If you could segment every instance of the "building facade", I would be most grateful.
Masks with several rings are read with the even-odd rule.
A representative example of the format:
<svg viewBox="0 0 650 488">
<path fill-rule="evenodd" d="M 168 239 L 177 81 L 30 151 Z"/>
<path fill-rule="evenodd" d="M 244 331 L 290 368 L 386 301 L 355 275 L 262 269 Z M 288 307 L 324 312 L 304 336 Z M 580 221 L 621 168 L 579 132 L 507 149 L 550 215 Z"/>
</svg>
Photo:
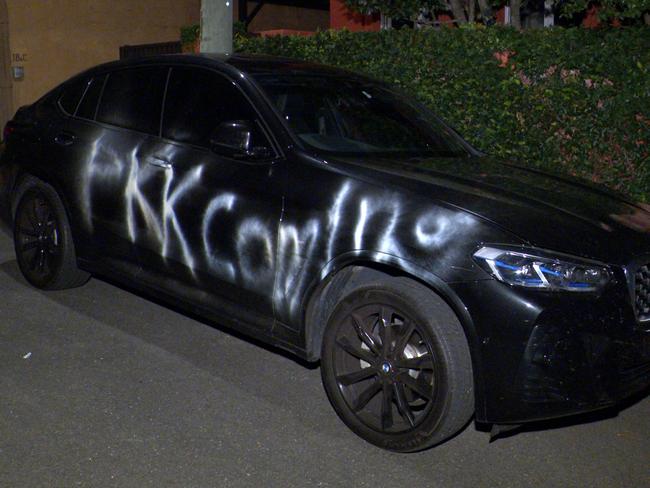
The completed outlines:
<svg viewBox="0 0 650 488">
<path fill-rule="evenodd" d="M 9 37 L 8 14 L 6 2 L 4 0 L 0 0 L 0 125 L 0 129 L 4 128 L 4 123 L 11 117 L 12 107 L 13 107 L 12 92 L 11 67 L 11 53 L 9 43 Z"/>
<path fill-rule="evenodd" d="M 329 28 L 329 0 L 257 0 L 255 1 L 246 1 L 245 12 L 249 15 L 254 14 L 248 25 L 248 32 L 254 32 L 283 29 L 309 31 L 325 30 Z M 235 21 L 244 21 L 240 4 L 243 0 L 234 0 L 233 7 L 233 16 Z"/>
<path fill-rule="evenodd" d="M 71 76 L 98 63 L 119 59 L 119 46 L 178 41 L 181 27 L 199 22 L 201 0 L 0 0 L 0 121 L 2 127 L 19 106 L 33 102 L 50 89 Z"/>
</svg>

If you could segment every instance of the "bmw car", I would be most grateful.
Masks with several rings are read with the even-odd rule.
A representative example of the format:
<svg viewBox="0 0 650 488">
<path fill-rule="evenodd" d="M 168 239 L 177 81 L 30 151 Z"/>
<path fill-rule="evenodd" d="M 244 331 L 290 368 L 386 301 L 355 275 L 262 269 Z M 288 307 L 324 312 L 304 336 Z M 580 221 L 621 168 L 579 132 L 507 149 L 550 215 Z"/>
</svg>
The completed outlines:
<svg viewBox="0 0 650 488">
<path fill-rule="evenodd" d="M 499 160 L 475 149 L 431 111 L 390 85 L 350 72 L 290 59 L 237 55 L 169 55 L 108 63 L 88 70 L 59 85 L 32 105 L 21 107 L 3 131 L 6 148 L 0 161 L 0 195 L 4 217 L 13 229 L 17 263 L 27 283 L 47 291 L 81 286 L 92 276 L 103 277 L 321 365 L 324 388 L 336 413 L 358 436 L 382 448 L 401 452 L 416 451 L 441 443 L 465 427 L 471 419 L 500 428 L 612 407 L 631 395 L 646 393 L 650 382 L 650 207 L 583 181 L 540 172 L 517 162 Z"/>
</svg>

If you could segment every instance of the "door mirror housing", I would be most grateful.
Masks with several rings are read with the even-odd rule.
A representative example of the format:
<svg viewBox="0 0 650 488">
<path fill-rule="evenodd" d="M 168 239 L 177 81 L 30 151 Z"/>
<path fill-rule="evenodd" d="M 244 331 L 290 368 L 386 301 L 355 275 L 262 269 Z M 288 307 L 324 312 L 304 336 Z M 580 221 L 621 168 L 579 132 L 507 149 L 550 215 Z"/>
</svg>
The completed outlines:
<svg viewBox="0 0 650 488">
<path fill-rule="evenodd" d="M 254 123 L 247 120 L 234 120 L 220 123 L 215 130 L 210 140 L 210 146 L 215 153 L 236 158 L 267 159 L 273 156 L 273 152 L 269 147 L 263 146 L 255 146 L 253 143 Z"/>
</svg>

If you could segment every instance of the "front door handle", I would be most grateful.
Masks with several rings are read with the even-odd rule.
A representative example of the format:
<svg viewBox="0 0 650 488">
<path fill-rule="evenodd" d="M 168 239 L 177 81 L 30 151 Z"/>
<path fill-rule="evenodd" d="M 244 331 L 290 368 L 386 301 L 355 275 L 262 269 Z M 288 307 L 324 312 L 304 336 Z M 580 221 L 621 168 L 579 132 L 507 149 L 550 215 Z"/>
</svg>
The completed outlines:
<svg viewBox="0 0 650 488">
<path fill-rule="evenodd" d="M 76 137 L 74 134 L 67 132 L 61 132 L 54 138 L 54 142 L 59 145 L 62 146 L 68 146 L 72 145 L 75 141 Z"/>
<path fill-rule="evenodd" d="M 172 168 L 172 164 L 167 160 L 163 158 L 155 156 L 152 156 L 148 161 L 148 163 L 154 166 L 164 169 L 170 169 Z"/>
</svg>

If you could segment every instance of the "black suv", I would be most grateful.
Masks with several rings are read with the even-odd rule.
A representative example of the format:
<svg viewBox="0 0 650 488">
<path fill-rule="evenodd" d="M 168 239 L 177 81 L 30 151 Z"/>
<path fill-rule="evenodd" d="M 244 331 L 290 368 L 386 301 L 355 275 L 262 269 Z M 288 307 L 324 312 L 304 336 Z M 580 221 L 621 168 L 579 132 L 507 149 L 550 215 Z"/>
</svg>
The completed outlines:
<svg viewBox="0 0 650 488">
<path fill-rule="evenodd" d="M 495 160 L 475 150 L 427 109 L 384 84 L 349 72 L 287 59 L 174 55 L 100 65 L 69 80 L 30 106 L 21 108 L 5 130 L 6 148 L 0 163 L 0 191 L 14 230 L 17 261 L 26 279 L 37 288 L 58 289 L 82 285 L 91 274 L 106 276 L 313 361 L 320 360 L 324 385 L 335 410 L 347 425 L 366 440 L 393 451 L 414 451 L 439 443 L 461 429 L 474 414 L 479 423 L 515 424 L 607 407 L 650 385 L 650 213 L 647 208 L 606 190 Z"/>
</svg>

